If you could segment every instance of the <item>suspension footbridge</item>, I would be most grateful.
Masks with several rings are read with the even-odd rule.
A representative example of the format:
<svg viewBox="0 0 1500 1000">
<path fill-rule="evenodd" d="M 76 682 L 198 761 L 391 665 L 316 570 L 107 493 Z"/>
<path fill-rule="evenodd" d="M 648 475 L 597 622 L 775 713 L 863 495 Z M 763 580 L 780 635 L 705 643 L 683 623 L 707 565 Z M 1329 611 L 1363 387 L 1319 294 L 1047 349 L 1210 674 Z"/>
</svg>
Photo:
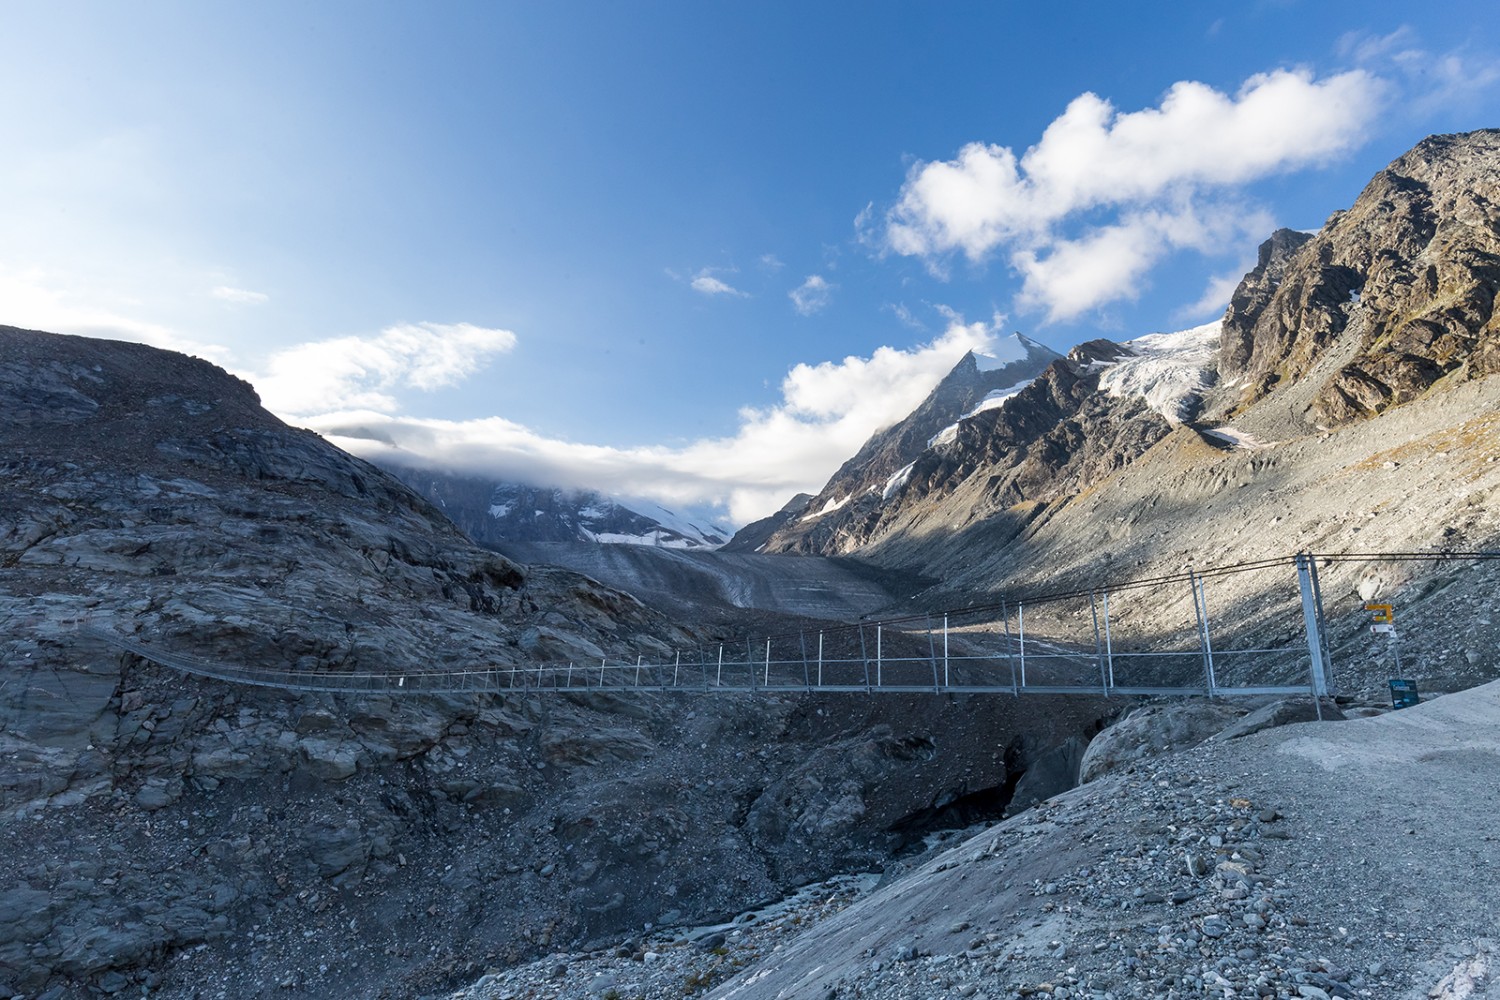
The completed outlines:
<svg viewBox="0 0 1500 1000">
<path fill-rule="evenodd" d="M 188 675 L 232 683 L 294 691 L 394 696 L 595 692 L 670 692 L 708 694 L 959 694 L 1136 696 L 1201 695 L 1224 697 L 1305 695 L 1317 699 L 1333 694 L 1332 663 L 1318 565 L 1375 560 L 1500 559 L 1500 552 L 1315 555 L 1308 553 L 1066 591 L 1009 597 L 979 605 L 694 647 L 647 659 L 508 664 L 478 669 L 407 671 L 318 671 L 210 661 L 172 650 L 159 640 L 84 623 L 79 631 L 129 653 Z M 1243 606 L 1210 612 L 1215 583 L 1258 573 L 1262 586 L 1233 590 L 1240 605 L 1252 600 L 1259 627 L 1247 628 Z M 1176 628 L 1140 613 L 1142 606 L 1168 607 L 1190 603 L 1192 613 Z M 1131 597 L 1132 615 L 1111 610 Z"/>
</svg>

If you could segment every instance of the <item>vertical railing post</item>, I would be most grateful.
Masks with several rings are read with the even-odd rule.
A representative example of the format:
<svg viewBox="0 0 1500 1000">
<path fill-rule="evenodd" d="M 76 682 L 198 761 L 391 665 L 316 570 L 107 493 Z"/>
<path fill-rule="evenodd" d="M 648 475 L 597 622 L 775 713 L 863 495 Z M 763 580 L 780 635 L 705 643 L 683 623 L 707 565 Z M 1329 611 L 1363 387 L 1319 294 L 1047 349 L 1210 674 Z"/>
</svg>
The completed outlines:
<svg viewBox="0 0 1500 1000">
<path fill-rule="evenodd" d="M 804 690 L 811 691 L 811 685 L 807 647 L 805 636 L 805 632 L 799 631 L 799 645 L 804 671 Z"/>
<path fill-rule="evenodd" d="M 877 650 L 876 673 L 876 688 L 883 687 L 883 626 L 877 624 Z"/>
<path fill-rule="evenodd" d="M 823 684 L 824 641 L 824 633 L 820 630 L 818 638 L 817 669 L 817 684 L 821 688 Z"/>
<path fill-rule="evenodd" d="M 722 686 L 722 677 L 723 663 L 724 647 L 720 643 L 718 653 L 718 668 L 715 686 Z"/>
<path fill-rule="evenodd" d="M 678 686 L 680 673 L 680 661 L 681 657 L 680 650 L 675 653 L 673 685 L 673 689 Z"/>
<path fill-rule="evenodd" d="M 600 684 L 601 690 L 605 685 L 605 670 L 607 661 L 607 657 L 602 657 L 601 662 Z M 513 677 L 512 679 L 512 687 L 513 685 Z"/>
<path fill-rule="evenodd" d="M 763 687 L 769 688 L 770 657 L 771 653 L 771 639 L 768 635 L 766 642 L 765 653 L 765 671 L 763 683 Z"/>
<path fill-rule="evenodd" d="M 1306 553 L 1298 553 L 1295 558 L 1298 576 L 1310 662 L 1311 685 L 1319 720 L 1321 720 L 1321 699 L 1328 694 L 1326 667 L 1324 659 L 1324 643 L 1317 597 L 1313 581 L 1312 557 Z"/>
<path fill-rule="evenodd" d="M 636 667 L 634 682 L 635 687 L 640 687 L 640 675 L 643 658 L 643 654 L 638 654 L 638 661 Z"/>
</svg>

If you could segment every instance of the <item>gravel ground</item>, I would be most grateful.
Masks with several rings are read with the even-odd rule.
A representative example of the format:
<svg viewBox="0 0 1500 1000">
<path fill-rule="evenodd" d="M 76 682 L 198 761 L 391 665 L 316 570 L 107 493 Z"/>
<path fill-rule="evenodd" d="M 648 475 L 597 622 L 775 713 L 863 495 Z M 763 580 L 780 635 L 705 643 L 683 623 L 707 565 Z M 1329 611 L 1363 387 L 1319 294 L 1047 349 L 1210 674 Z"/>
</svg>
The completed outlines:
<svg viewBox="0 0 1500 1000">
<path fill-rule="evenodd" d="M 1493 780 L 1500 753 L 1500 682 L 1378 717 L 1286 727 L 1200 747 L 1128 767 L 934 853 L 912 871 L 854 898 L 847 886 L 822 889 L 768 916 L 736 921 L 715 953 L 689 935 L 632 943 L 619 954 L 563 956 L 500 973 L 457 995 L 468 1000 L 608 996 L 639 1000 L 696 995 L 707 971 L 713 998 L 774 998 L 1079 997 L 1478 998 L 1500 995 L 1491 974 L 1500 879 L 1500 793 Z"/>
</svg>

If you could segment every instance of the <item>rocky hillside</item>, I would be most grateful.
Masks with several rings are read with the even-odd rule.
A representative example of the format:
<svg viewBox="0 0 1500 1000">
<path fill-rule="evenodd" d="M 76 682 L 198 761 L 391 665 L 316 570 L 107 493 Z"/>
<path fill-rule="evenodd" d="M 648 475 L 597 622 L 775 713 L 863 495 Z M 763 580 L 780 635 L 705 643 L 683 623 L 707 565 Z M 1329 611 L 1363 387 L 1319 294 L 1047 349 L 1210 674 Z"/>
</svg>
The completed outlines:
<svg viewBox="0 0 1500 1000">
<path fill-rule="evenodd" d="M 1079 698 L 1032 715 L 1009 703 L 850 698 L 817 702 L 681 695 L 415 698 L 301 695 L 181 675 L 85 637 L 79 620 L 200 660 L 318 672 L 385 671 L 647 656 L 716 635 L 691 634 L 624 594 L 563 570 L 524 567 L 473 545 L 432 505 L 387 474 L 267 415 L 250 387 L 203 361 L 146 347 L 3 328 L 0 341 L 0 669 L 0 995 L 60 997 L 149 992 L 153 997 L 411 997 L 546 950 L 657 924 L 713 918 L 846 868 L 878 864 L 944 817 L 999 812 L 1033 763 L 1088 736 L 1114 707 Z M 780 628 L 784 621 L 761 613 L 756 627 Z"/>
<path fill-rule="evenodd" d="M 594 491 L 544 488 L 394 465 L 387 470 L 435 504 L 475 543 L 494 550 L 513 543 L 589 542 L 642 545 L 679 549 L 713 550 L 727 542 L 730 532 L 705 520 L 683 516 L 647 499 L 626 501 Z"/>
<path fill-rule="evenodd" d="M 564 954 L 486 976 L 451 1000 L 490 1000 L 533 995 L 579 1000 L 603 994 L 662 1000 L 692 992 L 716 1000 L 807 997 L 907 1000 L 930 997 L 1184 998 L 1188 997 L 1377 998 L 1384 1000 L 1481 1000 L 1500 994 L 1495 937 L 1500 848 L 1491 828 L 1496 795 L 1486 778 L 1500 762 L 1500 688 L 1493 684 L 1398 713 L 1257 730 L 1247 717 L 1204 742 L 1204 731 L 1173 753 L 1144 755 L 1005 823 L 955 835 L 904 870 L 890 872 L 876 885 L 851 879 L 818 886 L 784 904 L 745 913 L 730 924 L 642 937 L 612 951 Z M 1183 718 L 1158 719 L 1157 737 L 1182 728 Z"/>
</svg>

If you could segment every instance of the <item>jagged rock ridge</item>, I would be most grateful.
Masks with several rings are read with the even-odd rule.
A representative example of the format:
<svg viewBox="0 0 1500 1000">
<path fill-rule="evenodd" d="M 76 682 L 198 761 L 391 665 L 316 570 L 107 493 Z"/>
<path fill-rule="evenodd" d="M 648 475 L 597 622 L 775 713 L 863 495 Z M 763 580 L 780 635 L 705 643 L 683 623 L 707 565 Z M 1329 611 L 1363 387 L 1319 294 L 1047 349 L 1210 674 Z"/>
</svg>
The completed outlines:
<svg viewBox="0 0 1500 1000">
<path fill-rule="evenodd" d="M 1322 356 L 1344 341 L 1345 361 L 1315 389 L 1309 412 L 1311 421 L 1330 426 L 1377 414 L 1388 407 L 1415 399 L 1441 380 L 1479 377 L 1500 371 L 1500 315 L 1495 309 L 1500 289 L 1500 129 L 1429 137 L 1374 177 L 1348 211 L 1336 213 L 1317 235 L 1307 239 L 1281 231 L 1262 249 L 1261 260 L 1236 293 L 1225 320 L 1221 372 L 1243 382 L 1242 402 L 1254 402 L 1282 383 L 1304 378 Z"/>
<path fill-rule="evenodd" d="M 763 551 L 838 554 L 848 548 L 843 539 L 866 535 L 862 527 L 892 494 L 903 489 L 917 471 L 916 465 L 937 441 L 949 442 L 976 422 L 984 423 L 991 414 L 1013 405 L 1013 397 L 1025 390 L 1060 355 L 1018 333 L 1003 342 L 999 358 L 967 353 L 909 416 L 872 436 L 854 457 L 844 463 L 798 518 L 788 517 L 757 546 Z M 731 544 L 748 544 L 749 532 Z"/>
</svg>

